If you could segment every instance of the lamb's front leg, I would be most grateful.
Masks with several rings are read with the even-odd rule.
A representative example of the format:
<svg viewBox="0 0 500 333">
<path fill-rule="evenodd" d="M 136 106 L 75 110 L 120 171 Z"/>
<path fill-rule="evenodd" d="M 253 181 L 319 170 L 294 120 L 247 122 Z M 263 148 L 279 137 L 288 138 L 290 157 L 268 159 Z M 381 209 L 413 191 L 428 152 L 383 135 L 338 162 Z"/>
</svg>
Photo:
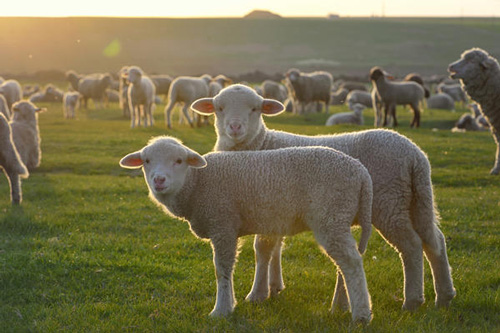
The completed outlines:
<svg viewBox="0 0 500 333">
<path fill-rule="evenodd" d="M 265 300 L 272 294 L 276 294 L 284 288 L 281 272 L 281 236 L 274 236 L 256 235 L 254 243 L 255 257 L 256 263 L 254 281 L 252 288 L 246 299 L 247 301 L 256 302 Z"/>
<path fill-rule="evenodd" d="M 210 316 L 226 316 L 233 312 L 236 303 L 233 286 L 233 272 L 237 249 L 237 237 L 228 234 L 224 234 L 219 237 L 212 239 L 212 244 L 216 277 L 217 281 L 217 289 L 216 302 L 214 308 L 210 314 Z"/>
<path fill-rule="evenodd" d="M 497 147 L 496 152 L 495 164 L 493 168 L 490 172 L 491 175 L 498 175 L 500 172 L 500 133 L 496 132 L 492 132 Z"/>
</svg>

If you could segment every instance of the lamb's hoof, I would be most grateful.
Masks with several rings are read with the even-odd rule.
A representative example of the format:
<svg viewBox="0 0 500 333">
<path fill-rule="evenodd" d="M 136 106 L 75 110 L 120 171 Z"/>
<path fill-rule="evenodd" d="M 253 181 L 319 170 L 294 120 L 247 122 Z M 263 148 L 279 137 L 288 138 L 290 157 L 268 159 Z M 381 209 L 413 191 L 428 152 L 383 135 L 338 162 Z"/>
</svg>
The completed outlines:
<svg viewBox="0 0 500 333">
<path fill-rule="evenodd" d="M 435 305 L 438 308 L 448 308 L 452 300 L 456 295 L 456 291 L 454 289 L 452 292 L 446 295 L 440 295 L 436 298 Z"/>
<path fill-rule="evenodd" d="M 232 313 L 232 310 L 230 309 L 225 310 L 223 309 L 215 309 L 210 312 L 209 316 L 213 318 L 227 317 L 228 316 Z"/>
<path fill-rule="evenodd" d="M 373 312 L 369 311 L 367 312 L 356 314 L 353 313 L 352 319 L 353 323 L 358 324 L 364 325 L 368 325 L 371 321 L 373 317 L 372 313 Z"/>
<path fill-rule="evenodd" d="M 340 312 L 348 312 L 350 308 L 349 305 L 348 300 L 347 302 L 339 301 L 338 301 L 333 303 L 331 308 L 330 311 L 331 313 Z"/>
<path fill-rule="evenodd" d="M 402 310 L 411 311 L 416 311 L 424 302 L 424 300 L 422 299 L 418 299 L 416 300 L 405 300 L 405 301 L 402 307 L 404 309 Z"/>
<path fill-rule="evenodd" d="M 272 297 L 276 296 L 282 291 L 285 289 L 285 286 L 282 284 L 278 285 L 274 285 L 276 286 L 271 285 L 270 288 L 270 297 Z"/>
<path fill-rule="evenodd" d="M 500 171 L 500 169 L 493 169 L 490 171 L 490 175 L 498 175 Z"/>
<path fill-rule="evenodd" d="M 260 293 L 255 292 L 251 292 L 246 296 L 245 300 L 248 302 L 256 303 L 265 301 L 265 300 L 269 298 L 269 294 L 267 293 L 262 292 Z"/>
</svg>

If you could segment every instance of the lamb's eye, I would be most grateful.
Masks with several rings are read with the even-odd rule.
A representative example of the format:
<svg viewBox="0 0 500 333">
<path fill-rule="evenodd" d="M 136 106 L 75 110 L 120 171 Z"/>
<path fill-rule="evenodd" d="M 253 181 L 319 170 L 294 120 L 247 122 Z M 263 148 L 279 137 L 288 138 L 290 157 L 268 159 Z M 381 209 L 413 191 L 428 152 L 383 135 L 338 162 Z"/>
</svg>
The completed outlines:
<svg viewBox="0 0 500 333">
<path fill-rule="evenodd" d="M 150 162 L 149 158 L 148 160 L 147 158 L 145 161 L 146 164 L 149 164 Z"/>
<path fill-rule="evenodd" d="M 219 111 L 223 112 L 221 111 L 223 111 L 223 107 L 219 107 Z"/>
<path fill-rule="evenodd" d="M 180 158 L 176 160 L 176 164 L 182 164 L 182 158 L 181 160 Z"/>
<path fill-rule="evenodd" d="M 253 112 L 257 111 L 257 107 L 256 109 L 255 107 L 250 110 Z"/>
</svg>

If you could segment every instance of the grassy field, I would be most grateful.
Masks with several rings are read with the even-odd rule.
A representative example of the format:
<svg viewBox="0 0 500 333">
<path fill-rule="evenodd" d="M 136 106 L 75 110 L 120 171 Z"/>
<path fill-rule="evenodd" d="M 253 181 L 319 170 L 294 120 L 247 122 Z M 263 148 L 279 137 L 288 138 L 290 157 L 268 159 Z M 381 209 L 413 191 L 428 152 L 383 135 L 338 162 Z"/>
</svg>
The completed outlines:
<svg viewBox="0 0 500 333">
<path fill-rule="evenodd" d="M 269 74 L 282 73 L 291 67 L 297 67 L 303 70 L 321 69 L 330 71 L 334 74 L 353 74 L 367 76 L 369 69 L 376 65 L 385 67 L 395 75 L 405 75 L 410 72 L 417 71 L 424 75 L 437 74 L 444 75 L 448 64 L 457 59 L 464 50 L 475 46 L 484 48 L 496 57 L 500 57 L 500 45 L 497 41 L 500 30 L 500 18 L 423 19 L 395 18 L 342 18 L 337 20 L 286 18 L 274 20 L 222 19 L 155 19 L 121 18 L 0 18 L 0 75 L 30 73 L 42 70 L 54 70 L 65 71 L 71 69 L 84 73 L 109 71 L 115 73 L 124 65 L 139 65 L 148 73 L 163 73 L 173 75 L 198 75 L 204 73 L 234 75 L 260 70 Z"/>
<path fill-rule="evenodd" d="M 500 278 L 498 272 L 498 260 L 500 253 L 500 178 L 487 175 L 493 164 L 495 146 L 489 133 L 452 134 L 449 130 L 461 114 L 427 109 L 422 118 L 422 128 L 415 130 L 408 129 L 410 114 L 400 109 L 401 126 L 397 130 L 412 139 L 428 153 L 432 166 L 436 198 L 442 217 L 441 228 L 446 236 L 457 296 L 449 309 L 435 309 L 431 274 L 427 262 L 425 268 L 425 304 L 415 314 L 401 311 L 403 279 L 400 261 L 395 251 L 375 232 L 371 238 L 364 262 L 373 305 L 374 319 L 367 329 L 350 324 L 350 314 L 328 314 L 335 281 L 335 266 L 322 254 L 310 233 L 304 233 L 287 239 L 283 256 L 283 266 L 286 289 L 276 298 L 260 304 L 249 304 L 243 301 L 251 286 L 254 270 L 252 238 L 246 237 L 235 272 L 235 292 L 239 302 L 233 315 L 225 319 L 212 319 L 207 316 L 215 301 L 215 279 L 210 245 L 192 236 L 186 223 L 168 217 L 148 199 L 146 186 L 141 173 L 122 169 L 117 164 L 121 157 L 144 146 L 149 137 L 164 134 L 176 136 L 201 154 L 210 151 L 215 141 L 213 127 L 193 129 L 176 124 L 171 132 L 165 129 L 160 105 L 157 109 L 154 128 L 130 130 L 117 105 L 101 110 L 80 111 L 76 121 L 63 120 L 61 106 L 53 104 L 40 117 L 43 156 L 42 165 L 23 183 L 24 201 L 21 207 L 11 207 L 8 198 L 8 186 L 5 177 L 0 178 L 0 332 L 46 332 L 63 331 L 86 332 L 220 331 L 239 332 L 269 331 L 276 332 L 346 331 L 393 332 L 498 332 L 500 328 Z M 267 120 L 270 127 L 309 135 L 358 130 L 356 127 L 325 128 L 326 114 L 315 114 L 307 117 L 284 114 Z M 365 111 L 365 123 L 373 124 L 372 112 Z M 331 112 L 344 111 L 344 107 L 331 107 Z"/>
</svg>

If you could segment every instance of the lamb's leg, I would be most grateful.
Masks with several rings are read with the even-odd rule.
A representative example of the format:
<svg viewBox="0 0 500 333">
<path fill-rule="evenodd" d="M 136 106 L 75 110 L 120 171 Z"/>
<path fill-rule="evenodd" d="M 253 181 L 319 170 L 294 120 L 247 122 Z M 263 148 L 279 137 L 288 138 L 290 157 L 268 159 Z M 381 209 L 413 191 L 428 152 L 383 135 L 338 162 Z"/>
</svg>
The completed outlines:
<svg viewBox="0 0 500 333">
<path fill-rule="evenodd" d="M 496 155 L 495 162 L 493 169 L 490 172 L 491 175 L 498 175 L 500 172 L 500 133 L 492 129 L 492 133 L 497 147 L 496 151 Z"/>
<path fill-rule="evenodd" d="M 418 105 L 411 105 L 411 108 L 413 112 L 413 118 L 411 123 L 411 127 L 413 127 L 418 128 L 420 125 L 420 111 Z"/>
<path fill-rule="evenodd" d="M 279 293 L 285 288 L 282 275 L 281 258 L 281 252 L 283 241 L 283 237 L 278 237 L 275 242 L 275 245 L 273 250 L 270 264 L 269 269 L 269 282 L 270 292 L 271 296 L 277 295 Z"/>
<path fill-rule="evenodd" d="M 246 299 L 247 301 L 256 302 L 265 300 L 269 297 L 270 287 L 270 281 L 269 277 L 271 269 L 270 265 L 271 259 L 277 243 L 282 239 L 280 237 L 276 237 L 261 235 L 256 235 L 254 241 L 255 259 L 256 263 L 254 281 L 252 288 Z"/>
<path fill-rule="evenodd" d="M 190 116 L 189 115 L 189 106 L 191 106 L 187 103 L 185 103 L 182 110 L 184 115 L 188 121 L 189 125 L 193 128 L 194 126 L 193 122 Z"/>
<path fill-rule="evenodd" d="M 387 118 L 389 111 L 390 106 L 389 105 L 385 105 L 384 110 L 384 118 L 382 126 L 385 127 L 387 126 L 387 122 L 388 124 Z"/>
<path fill-rule="evenodd" d="M 171 123 L 171 112 L 175 104 L 175 102 L 171 100 L 170 100 L 168 105 L 166 106 L 164 110 L 165 118 L 165 123 L 166 123 L 168 128 L 170 129 L 172 128 Z"/>
<path fill-rule="evenodd" d="M 396 110 L 397 106 L 395 105 L 394 104 L 391 108 L 391 113 L 393 120 L 393 127 L 397 127 L 398 125 L 396 114 Z"/>
<path fill-rule="evenodd" d="M 212 239 L 212 244 L 217 284 L 217 289 L 216 302 L 214 308 L 210 314 L 212 316 L 226 316 L 233 312 L 236 303 L 233 286 L 233 271 L 236 258 L 237 246 L 237 237 L 233 236 L 228 233 L 225 233 L 220 237 Z"/>
<path fill-rule="evenodd" d="M 436 295 L 435 303 L 437 307 L 448 307 L 452 299 L 456 296 L 456 292 L 454 288 L 447 256 L 445 238 L 444 236 L 436 225 L 435 235 L 436 233 L 436 239 L 432 242 L 424 242 L 423 247 L 431 268 L 434 281 L 434 287 Z"/>
<path fill-rule="evenodd" d="M 370 296 L 368 292 L 367 284 L 361 255 L 358 251 L 355 239 L 351 235 L 349 228 L 344 228 L 347 230 L 334 230 L 328 229 L 327 233 L 325 230 L 313 230 L 315 237 L 320 245 L 324 248 L 327 254 L 335 261 L 344 277 L 352 313 L 352 318 L 354 322 L 370 322 L 372 317 Z"/>
<path fill-rule="evenodd" d="M 10 172 L 7 174 L 10 185 L 11 193 L 11 201 L 13 205 L 17 205 L 21 203 L 22 199 L 21 181 L 20 180 L 19 174 L 18 174 L 14 172 Z"/>
<path fill-rule="evenodd" d="M 131 119 L 130 127 L 133 128 L 136 126 L 136 122 L 135 118 L 136 114 L 135 107 L 131 102 L 129 106 L 130 114 L 130 121 Z"/>
<path fill-rule="evenodd" d="M 335 288 L 334 295 L 332 303 L 331 310 L 333 312 L 337 310 L 345 312 L 345 311 L 349 311 L 349 301 L 347 295 L 347 293 L 345 287 L 345 283 L 342 275 L 340 271 L 338 271 L 337 274 L 337 278 Z"/>
</svg>

